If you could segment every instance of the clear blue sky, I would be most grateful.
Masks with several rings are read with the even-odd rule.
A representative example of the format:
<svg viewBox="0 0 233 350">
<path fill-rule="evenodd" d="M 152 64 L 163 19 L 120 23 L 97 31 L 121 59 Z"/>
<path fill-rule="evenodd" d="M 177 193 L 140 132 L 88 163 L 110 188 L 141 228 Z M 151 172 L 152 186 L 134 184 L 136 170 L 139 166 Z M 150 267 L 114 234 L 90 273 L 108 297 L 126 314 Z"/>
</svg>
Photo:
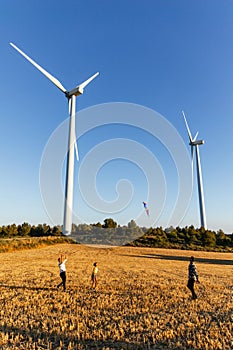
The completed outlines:
<svg viewBox="0 0 233 350">
<path fill-rule="evenodd" d="M 216 230 L 221 229 L 228 233 L 233 232 L 232 205 L 233 191 L 233 145 L 232 141 L 233 119 L 233 0 L 198 0 L 194 2 L 185 0 L 139 0 L 59 1 L 2 1 L 0 5 L 0 59 L 1 177 L 0 225 L 28 222 L 32 224 L 44 223 L 61 224 L 63 209 L 58 204 L 56 222 L 51 222 L 44 207 L 40 192 L 39 177 L 41 158 L 46 144 L 54 131 L 68 116 L 66 99 L 60 91 L 11 47 L 8 42 L 13 42 L 61 81 L 67 89 L 71 89 L 97 71 L 101 74 L 86 90 L 84 95 L 78 98 L 77 111 L 99 104 L 113 102 L 124 102 L 138 104 L 157 111 L 172 124 L 188 147 L 188 138 L 180 110 L 185 110 L 192 133 L 199 131 L 199 137 L 205 139 L 205 144 L 200 147 L 208 228 Z M 114 214 L 91 210 L 80 195 L 80 189 L 75 185 L 74 205 L 82 222 L 93 223 L 111 216 L 121 224 L 125 224 L 141 215 L 143 200 L 147 200 L 147 184 L 142 170 L 128 160 L 113 159 L 99 171 L 96 184 L 100 196 L 107 201 L 114 200 L 116 183 L 123 178 L 131 182 L 133 189 L 132 199 L 126 209 Z M 80 161 L 76 166 L 75 175 L 77 179 L 82 161 L 91 149 L 103 141 L 114 138 L 132 139 L 150 150 L 158 160 L 166 181 L 166 196 L 163 209 L 159 198 L 149 202 L 151 213 L 158 211 L 157 202 L 162 209 L 155 225 L 166 226 L 177 189 L 177 177 L 174 166 L 167 151 L 150 135 L 133 127 L 117 124 L 100 127 L 82 136 L 79 141 Z M 199 226 L 199 215 L 196 182 L 194 177 L 193 194 L 187 212 L 179 226 L 192 225 Z M 146 215 L 140 224 L 149 224 Z"/>
</svg>

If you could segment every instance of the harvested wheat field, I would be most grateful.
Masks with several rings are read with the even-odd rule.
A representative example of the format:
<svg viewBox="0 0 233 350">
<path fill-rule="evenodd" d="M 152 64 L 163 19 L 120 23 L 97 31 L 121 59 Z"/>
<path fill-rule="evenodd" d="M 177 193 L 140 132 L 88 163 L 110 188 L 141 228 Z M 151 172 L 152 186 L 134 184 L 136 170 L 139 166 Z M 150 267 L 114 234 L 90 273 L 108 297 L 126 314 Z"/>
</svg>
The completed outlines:
<svg viewBox="0 0 233 350">
<path fill-rule="evenodd" d="M 100 248 L 67 244 L 31 250 L 0 254 L 0 298 L 1 302 L 0 319 L 0 346 L 1 350 L 12 349 L 161 349 L 233 349 L 233 283 L 232 279 L 233 265 L 232 254 L 226 253 L 192 252 L 188 251 L 142 248 L 119 247 L 113 248 Z M 200 284 L 196 286 L 198 300 L 191 300 L 189 291 L 186 286 L 189 257 L 193 254 L 196 258 L 196 264 L 200 277 Z M 56 287 L 60 280 L 57 262 L 58 255 L 63 252 L 67 254 L 67 293 Z M 90 279 L 92 267 L 94 261 L 98 261 L 99 273 L 99 283 L 97 291 L 90 290 Z"/>
</svg>

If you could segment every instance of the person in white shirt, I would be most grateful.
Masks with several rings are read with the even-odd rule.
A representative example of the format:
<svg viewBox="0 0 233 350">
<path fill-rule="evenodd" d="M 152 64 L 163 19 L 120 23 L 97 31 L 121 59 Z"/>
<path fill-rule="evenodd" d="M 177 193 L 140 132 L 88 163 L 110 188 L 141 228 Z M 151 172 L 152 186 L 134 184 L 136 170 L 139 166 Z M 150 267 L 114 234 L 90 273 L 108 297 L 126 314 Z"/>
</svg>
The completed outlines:
<svg viewBox="0 0 233 350">
<path fill-rule="evenodd" d="M 97 263 L 96 261 L 93 265 L 92 276 L 91 274 L 92 288 L 95 289 L 96 289 L 98 283 L 97 279 L 97 275 L 98 271 Z"/>
<path fill-rule="evenodd" d="M 62 282 L 61 283 L 57 285 L 57 289 L 58 288 L 62 285 L 63 285 L 63 290 L 66 291 L 66 268 L 65 264 L 67 261 L 66 256 L 60 255 L 62 256 L 58 258 L 58 266 L 60 270 L 60 276 L 62 280 Z"/>
</svg>

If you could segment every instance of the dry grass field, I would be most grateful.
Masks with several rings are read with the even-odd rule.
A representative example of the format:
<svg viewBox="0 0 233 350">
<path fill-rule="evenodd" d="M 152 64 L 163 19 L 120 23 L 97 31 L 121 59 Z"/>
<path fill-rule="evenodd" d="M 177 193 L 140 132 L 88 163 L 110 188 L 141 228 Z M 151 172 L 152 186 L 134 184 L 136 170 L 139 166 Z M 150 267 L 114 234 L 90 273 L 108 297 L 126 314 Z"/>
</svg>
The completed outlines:
<svg viewBox="0 0 233 350">
<path fill-rule="evenodd" d="M 110 248 L 98 248 L 79 245 L 60 245 L 45 248 L 0 254 L 0 349 L 70 349 L 214 349 L 233 350 L 233 255 L 229 253 L 188 252 L 190 251 L 122 247 Z M 193 302 L 190 297 L 190 291 L 186 288 L 188 259 L 192 253 L 195 257 L 201 283 L 195 287 L 199 298 Z M 66 252 L 68 257 L 67 265 L 67 293 L 55 287 L 60 281 L 57 259 L 61 252 Z M 97 291 L 90 290 L 90 277 L 94 261 L 98 261 L 99 271 L 99 285 Z"/>
</svg>

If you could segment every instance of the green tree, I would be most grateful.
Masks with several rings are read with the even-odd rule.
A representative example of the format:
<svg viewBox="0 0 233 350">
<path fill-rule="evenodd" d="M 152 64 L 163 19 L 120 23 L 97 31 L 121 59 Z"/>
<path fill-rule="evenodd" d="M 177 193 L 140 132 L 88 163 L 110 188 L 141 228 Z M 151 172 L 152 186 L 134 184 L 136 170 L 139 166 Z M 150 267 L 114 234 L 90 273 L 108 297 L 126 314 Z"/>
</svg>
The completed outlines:
<svg viewBox="0 0 233 350">
<path fill-rule="evenodd" d="M 13 225 L 2 226 L 2 229 L 1 236 L 4 237 L 8 238 L 12 237 L 17 236 L 18 232 L 17 227 L 15 224 L 11 224 Z"/>
<path fill-rule="evenodd" d="M 106 228 L 115 228 L 117 227 L 117 223 L 111 218 L 108 218 L 104 220 L 104 225 L 101 227 Z"/>
<path fill-rule="evenodd" d="M 217 245 L 221 246 L 225 246 L 227 242 L 225 233 L 220 229 L 220 231 L 219 229 L 216 235 L 216 241 Z"/>
<path fill-rule="evenodd" d="M 210 247 L 212 248 L 216 246 L 216 236 L 214 232 L 208 230 L 206 231 L 202 234 L 202 238 L 203 246 Z"/>
<path fill-rule="evenodd" d="M 230 240 L 230 244 L 232 248 L 233 246 L 233 234 L 232 232 L 229 236 Z"/>
<path fill-rule="evenodd" d="M 129 225 L 127 225 L 129 229 L 136 229 L 138 227 L 135 221 L 133 220 L 132 220 L 127 224 Z"/>
<path fill-rule="evenodd" d="M 167 237 L 169 241 L 169 242 L 173 243 L 177 243 L 178 241 L 177 231 L 174 229 L 175 230 L 166 233 Z"/>
<path fill-rule="evenodd" d="M 33 226 L 32 227 L 30 232 L 30 236 L 40 237 L 45 236 L 49 236 L 51 232 L 51 229 L 49 225 L 43 224 L 44 225 L 40 224 L 37 227 Z"/>
<path fill-rule="evenodd" d="M 60 227 L 56 226 L 55 225 L 52 229 L 51 234 L 53 236 L 60 236 L 62 233 L 62 231 Z"/>
<path fill-rule="evenodd" d="M 31 229 L 31 225 L 27 224 L 29 223 L 24 222 L 22 225 L 18 225 L 17 229 L 18 233 L 18 235 L 22 237 L 27 236 L 30 234 Z"/>
<path fill-rule="evenodd" d="M 102 228 L 102 224 L 99 222 L 95 223 L 97 224 L 92 224 L 92 226 L 100 228 Z"/>
</svg>

